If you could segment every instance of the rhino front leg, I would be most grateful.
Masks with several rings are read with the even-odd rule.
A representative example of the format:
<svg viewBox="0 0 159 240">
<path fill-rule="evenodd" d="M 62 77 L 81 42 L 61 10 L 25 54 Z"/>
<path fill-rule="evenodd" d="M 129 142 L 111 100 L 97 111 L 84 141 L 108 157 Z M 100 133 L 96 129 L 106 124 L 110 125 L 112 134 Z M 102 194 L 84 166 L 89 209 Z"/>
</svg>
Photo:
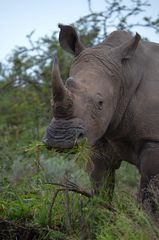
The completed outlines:
<svg viewBox="0 0 159 240">
<path fill-rule="evenodd" d="M 97 194 L 107 195 L 108 200 L 110 201 L 112 200 L 115 184 L 115 170 L 105 168 L 105 164 L 101 161 L 97 162 L 96 160 L 93 164 L 93 169 L 90 175 L 92 184 L 93 186 L 94 193 Z"/>
<path fill-rule="evenodd" d="M 107 197 L 108 201 L 110 201 L 111 202 L 113 195 L 115 184 L 115 171 L 120 165 L 120 161 L 117 161 L 115 158 L 114 152 L 112 148 L 108 143 L 98 142 L 94 148 L 91 159 L 92 163 L 92 167 L 90 175 L 94 191 L 95 194 L 101 194 Z M 118 163 L 118 164 L 115 163 L 119 162 Z"/>
<path fill-rule="evenodd" d="M 147 143 L 146 143 L 141 153 L 140 158 L 140 171 L 141 175 L 140 190 L 140 194 L 141 200 L 144 206 L 144 207 L 153 212 L 157 211 L 157 206 L 156 202 L 159 201 L 159 199 L 154 199 L 159 196 L 159 179 L 157 180 L 156 180 L 159 175 L 159 142 L 149 142 Z"/>
</svg>

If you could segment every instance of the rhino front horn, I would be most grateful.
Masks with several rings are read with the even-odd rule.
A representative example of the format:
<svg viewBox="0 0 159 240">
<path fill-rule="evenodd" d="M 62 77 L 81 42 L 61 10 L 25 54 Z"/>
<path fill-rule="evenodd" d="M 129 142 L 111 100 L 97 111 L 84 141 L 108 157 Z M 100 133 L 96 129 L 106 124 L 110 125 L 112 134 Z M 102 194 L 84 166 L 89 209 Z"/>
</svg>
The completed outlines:
<svg viewBox="0 0 159 240">
<path fill-rule="evenodd" d="M 58 58 L 57 59 L 57 54 L 58 53 L 54 54 L 53 64 L 52 79 L 52 85 L 53 97 L 54 101 L 59 101 L 63 99 L 65 94 L 65 92 L 66 90 L 62 80 L 61 77 L 59 69 Z"/>
</svg>

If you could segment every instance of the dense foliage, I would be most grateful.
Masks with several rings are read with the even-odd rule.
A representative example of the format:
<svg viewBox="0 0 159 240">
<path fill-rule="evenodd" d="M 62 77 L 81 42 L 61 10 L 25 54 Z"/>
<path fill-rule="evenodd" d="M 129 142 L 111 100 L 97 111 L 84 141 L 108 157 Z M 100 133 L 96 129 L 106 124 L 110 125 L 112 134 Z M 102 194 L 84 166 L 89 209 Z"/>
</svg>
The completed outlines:
<svg viewBox="0 0 159 240">
<path fill-rule="evenodd" d="M 88 176 L 84 171 L 86 161 L 89 157 L 89 147 L 82 143 L 78 148 L 71 151 L 60 154 L 53 151 L 49 152 L 42 147 L 41 141 L 44 131 L 52 116 L 52 111 L 50 103 L 51 97 L 51 69 L 53 53 L 57 50 L 59 60 L 62 78 L 65 79 L 69 76 L 69 67 L 73 58 L 63 51 L 59 46 L 57 32 L 53 32 L 52 36 L 45 36 L 36 41 L 32 40 L 34 32 L 27 35 L 30 47 L 21 46 L 14 49 L 11 53 L 6 63 L 0 63 L 0 111 L 1 115 L 0 120 L 0 168 L 1 172 L 0 179 L 0 239 L 39 239 L 96 239 L 100 240 L 107 239 L 159 239 L 159 232 L 152 218 L 148 217 L 146 213 L 141 210 L 136 201 L 136 197 L 134 193 L 137 192 L 138 174 L 135 169 L 124 164 L 118 173 L 116 189 L 112 209 L 106 203 L 106 199 L 100 198 L 101 197 L 89 199 L 77 193 L 69 193 L 66 191 L 58 193 L 53 203 L 57 188 L 51 182 L 64 182 L 66 177 L 77 184 L 90 191 L 91 187 Z M 150 4 L 139 0 L 134 0 L 130 1 L 130 6 L 126 6 L 122 1 L 106 1 L 106 10 L 99 13 L 92 12 L 91 1 L 88 1 L 90 10 L 90 14 L 80 19 L 74 24 L 78 29 L 83 43 L 87 46 L 91 46 L 99 42 L 111 31 L 115 28 L 131 30 L 134 26 L 151 27 L 157 32 L 159 31 L 159 19 L 153 19 L 147 16 L 140 23 L 132 21 L 132 17 L 141 13 L 143 9 Z"/>
</svg>

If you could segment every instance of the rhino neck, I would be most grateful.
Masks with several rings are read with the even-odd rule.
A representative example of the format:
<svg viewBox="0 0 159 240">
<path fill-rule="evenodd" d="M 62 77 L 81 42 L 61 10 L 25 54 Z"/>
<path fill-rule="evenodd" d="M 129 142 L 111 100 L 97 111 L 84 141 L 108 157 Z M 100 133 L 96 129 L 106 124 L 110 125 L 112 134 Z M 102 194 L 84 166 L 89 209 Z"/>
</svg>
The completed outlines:
<svg viewBox="0 0 159 240">
<path fill-rule="evenodd" d="M 120 86 L 119 95 L 114 113 L 106 134 L 109 138 L 116 139 L 121 138 L 127 136 L 131 127 L 131 125 L 133 118 L 133 114 L 130 109 L 130 105 L 133 98 L 138 90 L 139 90 L 141 82 L 142 82 L 144 74 L 144 55 L 143 57 L 142 53 L 140 57 L 140 52 L 138 51 L 130 62 L 127 63 L 123 66 L 122 75 Z M 140 64 L 143 63 L 143 65 Z"/>
</svg>

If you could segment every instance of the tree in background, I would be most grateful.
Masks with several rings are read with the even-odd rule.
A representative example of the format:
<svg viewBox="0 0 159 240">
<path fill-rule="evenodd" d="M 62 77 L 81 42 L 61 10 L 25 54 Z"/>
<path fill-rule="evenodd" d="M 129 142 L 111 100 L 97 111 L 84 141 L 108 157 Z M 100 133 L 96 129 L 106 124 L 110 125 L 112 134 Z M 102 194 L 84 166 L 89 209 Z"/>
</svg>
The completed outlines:
<svg viewBox="0 0 159 240">
<path fill-rule="evenodd" d="M 115 0 L 105 0 L 105 9 L 102 11 L 97 13 L 93 11 L 92 6 L 92 0 L 88 0 L 88 5 L 90 13 L 89 15 L 83 18 L 84 22 L 90 23 L 90 27 L 98 30 L 98 39 L 102 39 L 106 37 L 109 33 L 117 29 L 132 31 L 137 27 L 145 28 L 149 28 L 153 29 L 156 33 L 159 33 L 159 16 L 155 19 L 152 18 L 152 16 L 143 16 L 142 18 L 143 13 L 147 8 L 151 6 L 151 4 L 146 0 L 147 1 L 141 0 L 130 0 L 126 1 L 120 0 L 121 1 Z"/>
</svg>

